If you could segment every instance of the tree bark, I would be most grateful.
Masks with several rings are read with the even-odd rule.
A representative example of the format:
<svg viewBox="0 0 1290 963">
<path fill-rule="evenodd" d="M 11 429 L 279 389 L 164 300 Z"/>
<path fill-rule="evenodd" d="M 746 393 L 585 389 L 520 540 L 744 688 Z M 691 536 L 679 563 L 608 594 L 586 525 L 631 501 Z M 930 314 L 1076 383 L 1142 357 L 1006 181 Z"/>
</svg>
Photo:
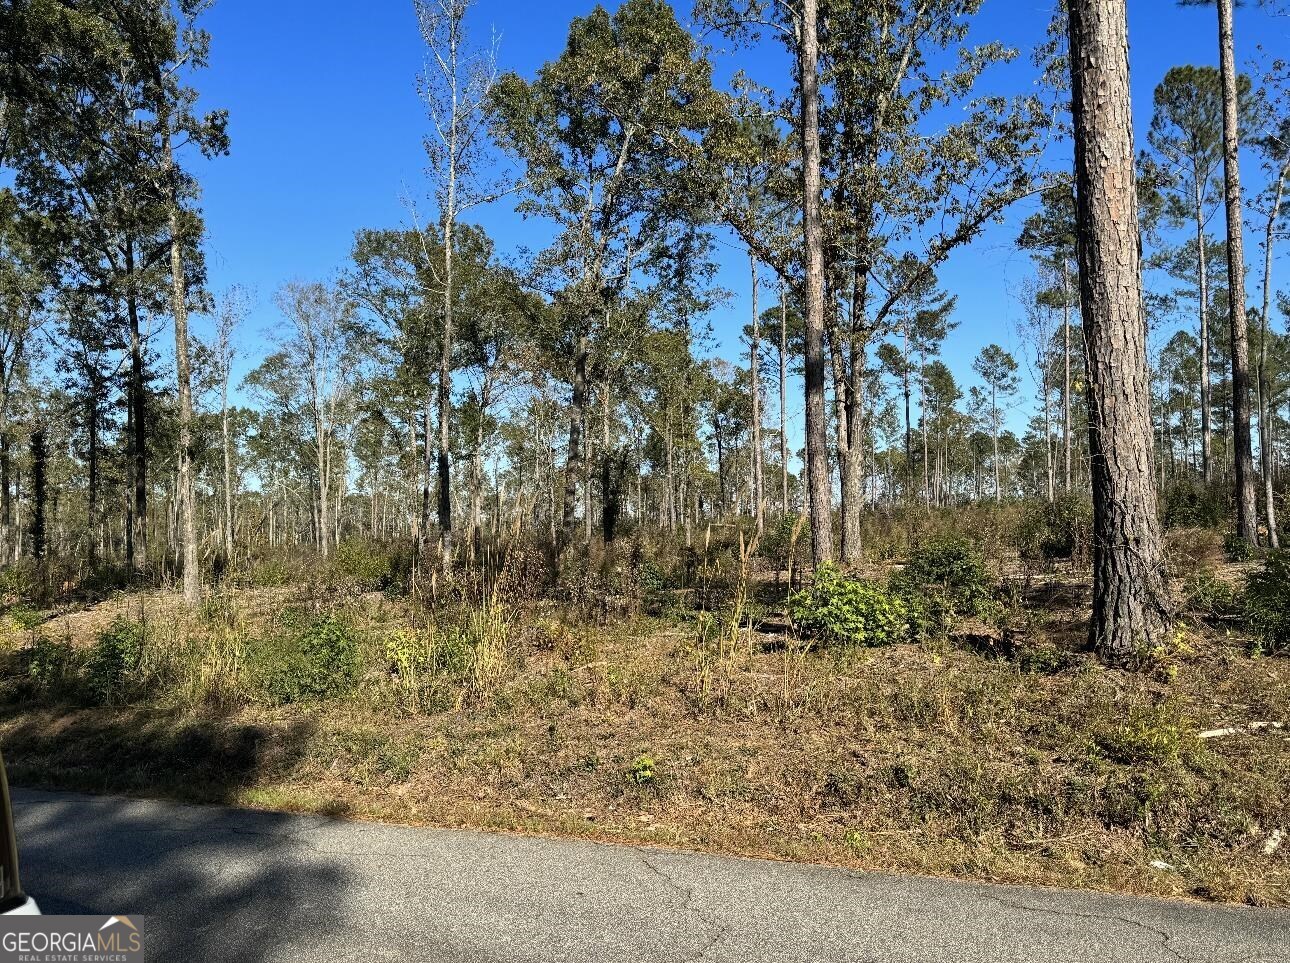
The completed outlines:
<svg viewBox="0 0 1290 963">
<path fill-rule="evenodd" d="M 137 292 L 135 288 L 133 242 L 128 238 L 124 248 L 127 269 L 130 279 L 126 295 L 126 305 L 130 331 L 130 370 L 128 386 L 128 413 L 129 429 L 128 450 L 133 491 L 127 537 L 131 568 L 136 574 L 143 573 L 147 564 L 147 504 L 148 494 L 147 471 L 147 427 L 144 358 Z"/>
<path fill-rule="evenodd" d="M 170 262 L 172 286 L 172 312 L 174 316 L 179 409 L 177 498 L 181 503 L 181 517 L 183 576 L 183 595 L 188 604 L 196 604 L 200 598 L 200 575 L 198 564 L 192 457 L 193 406 L 192 402 L 186 278 L 184 272 L 177 176 L 168 121 L 163 122 L 163 158 L 170 191 L 168 220 L 170 235 Z"/>
<path fill-rule="evenodd" d="M 1211 379 L 1210 362 L 1211 351 L 1208 306 L 1208 270 L 1202 201 L 1203 187 L 1197 178 L 1195 207 L 1198 259 L 1199 319 L 1200 331 L 1200 365 L 1201 391 L 1200 406 L 1201 428 L 1202 474 L 1206 484 L 1212 480 Z"/>
<path fill-rule="evenodd" d="M 32 504 L 31 535 L 32 557 L 39 561 L 44 559 L 46 552 L 46 540 L 47 524 L 46 513 L 47 491 L 47 453 L 46 432 L 44 426 L 38 424 L 30 437 Z"/>
<path fill-rule="evenodd" d="M 570 419 L 563 494 L 561 548 L 568 546 L 576 529 L 576 510 L 579 480 L 582 474 L 583 454 L 582 450 L 587 388 L 587 368 L 589 349 L 589 338 L 584 331 L 579 333 L 575 350 Z"/>
<path fill-rule="evenodd" d="M 787 309 L 785 288 L 781 281 L 780 290 L 780 325 L 778 355 L 779 369 L 779 443 L 781 467 L 781 493 L 782 511 L 786 514 L 790 511 L 789 496 L 788 449 L 787 434 Z"/>
<path fill-rule="evenodd" d="M 806 261 L 805 348 L 806 443 L 813 560 L 817 567 L 831 561 L 834 556 L 832 525 L 832 495 L 827 446 L 827 425 L 825 402 L 823 227 L 821 213 L 821 171 L 818 75 L 818 0 L 803 0 L 799 46 L 800 129 L 803 161 L 803 226 Z"/>
<path fill-rule="evenodd" d="M 1251 426 L 1248 322 L 1246 313 L 1241 190 L 1239 163 L 1239 122 L 1233 31 L 1233 0 L 1217 0 L 1219 27 L 1220 67 L 1223 90 L 1223 131 L 1229 310 L 1232 368 L 1233 451 L 1237 510 L 1236 526 L 1238 536 L 1252 546 L 1258 544 L 1258 517 L 1255 494 Z"/>
<path fill-rule="evenodd" d="M 1062 278 L 1063 308 L 1063 406 L 1064 490 L 1068 492 L 1072 489 L 1072 438 L 1071 367 L 1071 342 L 1069 264 L 1067 257 L 1063 255 Z"/>
<path fill-rule="evenodd" d="M 1165 642 L 1171 618 L 1155 486 L 1145 330 L 1142 321 L 1141 256 L 1135 188 L 1125 0 L 1069 0 L 1069 22 L 1076 171 L 1081 306 L 1088 349 L 1088 392 L 1094 521 L 1094 577 L 1090 643 L 1107 659 L 1122 663 Z"/>
<path fill-rule="evenodd" d="M 761 424 L 760 335 L 760 323 L 758 297 L 759 288 L 756 257 L 750 252 L 749 257 L 751 281 L 752 318 L 750 348 L 750 382 L 752 417 L 752 449 L 753 463 L 752 494 L 756 531 L 760 534 L 764 529 L 764 509 L 765 497 L 763 451 Z"/>
<path fill-rule="evenodd" d="M 1290 174 L 1290 155 L 1278 170 L 1275 188 L 1265 227 L 1264 250 L 1264 269 L 1260 318 L 1258 366 L 1258 393 L 1260 444 L 1264 507 L 1267 524 L 1269 546 L 1275 549 L 1280 548 L 1274 490 L 1273 425 L 1271 418 L 1271 387 L 1268 375 L 1268 352 L 1269 316 L 1271 308 L 1271 282 L 1276 223 L 1283 202 L 1285 183 Z"/>
</svg>

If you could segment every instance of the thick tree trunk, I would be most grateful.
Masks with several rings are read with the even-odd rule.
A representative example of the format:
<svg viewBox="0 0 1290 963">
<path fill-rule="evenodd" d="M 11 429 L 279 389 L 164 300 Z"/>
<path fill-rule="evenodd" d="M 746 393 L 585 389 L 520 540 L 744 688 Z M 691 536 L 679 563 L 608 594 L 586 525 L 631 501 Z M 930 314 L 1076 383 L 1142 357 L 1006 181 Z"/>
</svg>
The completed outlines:
<svg viewBox="0 0 1290 963">
<path fill-rule="evenodd" d="M 818 0 L 803 0 L 799 52 L 800 126 L 803 163 L 803 224 L 806 269 L 805 346 L 806 445 L 813 560 L 817 567 L 833 560 L 832 495 L 827 446 L 827 422 L 825 404 L 823 225 L 821 215 L 821 172 L 818 75 Z"/>
<path fill-rule="evenodd" d="M 1246 313 L 1241 190 L 1239 163 L 1239 122 L 1232 16 L 1233 0 L 1218 0 L 1220 67 L 1223 89 L 1223 131 L 1229 310 L 1232 368 L 1233 457 L 1234 461 L 1238 536 L 1251 545 L 1258 545 L 1258 515 L 1256 506 L 1251 427 L 1248 321 Z"/>
<path fill-rule="evenodd" d="M 1171 615 L 1154 479 L 1146 339 L 1142 321 L 1141 256 L 1135 189 L 1125 0 L 1069 0 L 1069 19 L 1075 147 L 1081 302 L 1088 353 L 1088 390 L 1094 522 L 1094 582 L 1090 640 L 1096 649 L 1111 661 L 1126 661 L 1166 641 Z"/>
</svg>

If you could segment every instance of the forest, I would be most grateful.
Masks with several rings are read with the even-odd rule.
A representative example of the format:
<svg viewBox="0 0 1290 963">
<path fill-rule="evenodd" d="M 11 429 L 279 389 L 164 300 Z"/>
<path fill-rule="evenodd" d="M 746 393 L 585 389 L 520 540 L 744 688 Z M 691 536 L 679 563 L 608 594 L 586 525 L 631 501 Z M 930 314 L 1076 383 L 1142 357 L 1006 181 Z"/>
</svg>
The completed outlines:
<svg viewBox="0 0 1290 963">
<path fill-rule="evenodd" d="M 1290 288 L 1277 276 L 1290 226 L 1290 71 L 1273 38 L 1243 35 L 1246 19 L 1269 4 L 1184 0 L 1169 15 L 1212 38 L 1213 62 L 1169 67 L 1135 131 L 1124 2 L 1060 0 L 1028 50 L 985 38 L 976 27 L 988 0 L 631 0 L 587 9 L 535 73 L 513 71 L 470 0 L 411 0 L 427 67 L 409 80 L 424 103 L 424 173 L 397 226 L 355 226 L 347 260 L 326 277 L 285 281 L 272 293 L 210 283 L 201 177 L 238 147 L 237 118 L 200 93 L 220 39 L 205 29 L 210 0 L 0 0 L 0 741 L 14 782 L 423 823 L 638 841 L 874 868 L 1272 904 L 1290 900 L 1290 846 L 1281 847 L 1290 782 L 1290 554 L 1283 550 L 1290 483 Z M 1024 278 L 963 358 L 961 293 L 945 280 L 956 258 L 1004 228 Z M 540 247 L 487 233 L 480 213 L 503 207 L 539 226 Z M 735 258 L 743 277 L 734 337 L 713 333 L 734 302 L 720 263 Z"/>
</svg>

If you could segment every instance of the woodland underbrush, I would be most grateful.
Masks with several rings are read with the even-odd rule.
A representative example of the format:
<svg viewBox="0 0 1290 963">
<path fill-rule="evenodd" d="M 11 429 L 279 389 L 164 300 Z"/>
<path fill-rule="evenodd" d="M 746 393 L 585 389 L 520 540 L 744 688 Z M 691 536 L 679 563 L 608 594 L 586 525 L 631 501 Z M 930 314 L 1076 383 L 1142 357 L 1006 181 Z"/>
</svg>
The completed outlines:
<svg viewBox="0 0 1290 963">
<path fill-rule="evenodd" d="M 413 546 L 344 541 L 326 559 L 298 552 L 262 552 L 230 569 L 196 609 L 161 587 L 43 605 L 12 570 L 3 576 L 0 741 L 14 783 L 155 795 L 421 824 L 493 828 L 815 861 L 866 868 L 1272 904 L 1290 903 L 1290 844 L 1284 845 L 1290 782 L 1290 559 L 1282 554 L 1230 561 L 1221 530 L 1174 527 L 1167 538 L 1179 618 L 1173 638 L 1126 669 L 1103 666 L 1087 649 L 1090 513 L 1077 499 L 1040 503 L 876 514 L 866 522 L 863 564 L 808 572 L 806 524 L 792 516 L 675 533 L 628 527 L 614 544 L 558 552 L 530 542 L 482 546 L 453 575 L 420 567 Z"/>
</svg>

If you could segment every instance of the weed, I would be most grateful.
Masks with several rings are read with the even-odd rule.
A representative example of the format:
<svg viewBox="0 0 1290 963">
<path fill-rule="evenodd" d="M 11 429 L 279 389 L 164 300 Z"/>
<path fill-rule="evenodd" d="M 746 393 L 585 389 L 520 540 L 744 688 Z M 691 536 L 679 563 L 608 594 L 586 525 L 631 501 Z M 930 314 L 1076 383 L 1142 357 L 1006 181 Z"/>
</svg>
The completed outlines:
<svg viewBox="0 0 1290 963">
<path fill-rule="evenodd" d="M 832 565 L 825 565 L 816 570 L 814 582 L 810 588 L 792 594 L 789 599 L 789 611 L 796 629 L 804 635 L 828 643 L 848 645 L 880 645 L 902 640 L 908 632 L 910 610 L 904 599 L 873 583 L 851 578 Z"/>
<path fill-rule="evenodd" d="M 98 701 L 105 704 L 128 702 L 141 689 L 140 667 L 144 652 L 145 629 L 142 623 L 118 617 L 109 627 L 99 634 L 85 669 L 86 685 L 91 695 Z"/>
<path fill-rule="evenodd" d="M 656 760 L 647 755 L 639 755 L 631 764 L 626 771 L 626 777 L 628 781 L 639 787 L 645 787 L 654 785 L 657 778 Z"/>
<path fill-rule="evenodd" d="M 1262 569 L 1250 575 L 1244 597 L 1244 608 L 1251 627 L 1265 648 L 1273 652 L 1279 652 L 1290 649 L 1290 551 L 1283 550 L 1268 554 Z"/>
<path fill-rule="evenodd" d="M 256 642 L 248 654 L 254 676 L 262 692 L 272 701 L 280 703 L 316 701 L 346 696 L 354 690 L 360 674 L 360 654 L 358 642 L 350 628 L 342 621 L 332 618 L 322 618 L 301 632 L 269 636 Z"/>
</svg>

